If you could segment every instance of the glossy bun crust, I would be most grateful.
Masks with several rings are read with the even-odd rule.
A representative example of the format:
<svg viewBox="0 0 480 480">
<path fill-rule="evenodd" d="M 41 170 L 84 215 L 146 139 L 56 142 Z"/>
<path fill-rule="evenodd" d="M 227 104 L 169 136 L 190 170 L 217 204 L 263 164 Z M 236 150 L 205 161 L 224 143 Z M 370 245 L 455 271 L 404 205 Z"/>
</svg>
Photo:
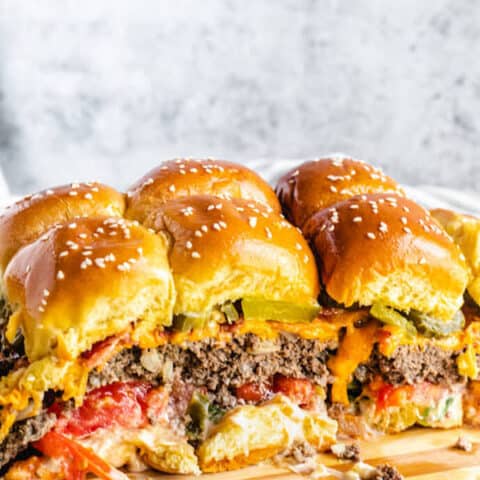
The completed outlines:
<svg viewBox="0 0 480 480">
<path fill-rule="evenodd" d="M 123 216 L 125 208 L 125 196 L 109 186 L 93 182 L 87 183 L 74 183 L 45 190 L 35 194 L 27 196 L 6 208 L 0 217 L 0 273 L 4 272 L 9 261 L 19 248 L 35 240 L 55 224 L 70 221 L 76 217 L 89 216 Z"/>
<path fill-rule="evenodd" d="M 392 192 L 403 195 L 402 190 L 394 180 L 387 176 L 380 170 L 364 162 L 339 155 L 306 162 L 285 174 L 278 182 L 276 190 L 285 215 L 293 224 L 301 228 L 307 219 L 317 212 L 338 202 L 359 194 L 373 193 Z"/>
<path fill-rule="evenodd" d="M 468 268 L 458 248 L 445 233 L 427 211 L 411 200 L 392 194 L 372 194 L 356 196 L 315 214 L 304 226 L 304 231 L 311 244 L 317 259 L 322 281 L 329 296 L 339 303 L 349 306 L 357 303 L 363 307 L 378 302 L 405 311 L 415 309 L 448 321 L 462 305 L 464 291 L 468 281 Z"/>
<path fill-rule="evenodd" d="M 170 262 L 178 295 L 174 313 L 205 313 L 228 300 L 236 300 L 247 296 L 273 300 L 283 300 L 298 303 L 315 303 L 318 292 L 318 280 L 314 259 L 306 241 L 293 226 L 270 208 L 255 202 L 238 199 L 227 200 L 206 195 L 177 198 L 163 205 L 145 221 L 145 225 L 159 231 L 166 231 L 171 240 Z"/>
<path fill-rule="evenodd" d="M 161 205 L 169 200 L 183 196 L 202 194 L 213 195 L 226 198 L 240 198 L 257 201 L 270 207 L 275 211 L 280 213 L 280 206 L 277 198 L 271 187 L 255 172 L 241 165 L 221 160 L 208 160 L 178 159 L 165 162 L 149 172 L 133 185 L 129 189 L 127 193 L 128 199 L 127 217 L 142 222 Z"/>
<path fill-rule="evenodd" d="M 157 327 L 170 323 L 174 300 L 174 286 L 168 263 L 166 240 L 161 236 L 150 232 L 143 227 L 120 218 L 81 218 L 66 224 L 55 226 L 34 242 L 22 248 L 12 259 L 7 268 L 4 278 L 7 296 L 14 310 L 7 327 L 7 335 L 12 339 L 19 327 L 24 332 L 26 353 L 31 362 L 53 353 L 61 358 L 75 358 L 83 352 L 88 351 L 95 343 L 115 334 L 128 331 L 134 323 L 138 335 L 154 331 Z"/>
</svg>

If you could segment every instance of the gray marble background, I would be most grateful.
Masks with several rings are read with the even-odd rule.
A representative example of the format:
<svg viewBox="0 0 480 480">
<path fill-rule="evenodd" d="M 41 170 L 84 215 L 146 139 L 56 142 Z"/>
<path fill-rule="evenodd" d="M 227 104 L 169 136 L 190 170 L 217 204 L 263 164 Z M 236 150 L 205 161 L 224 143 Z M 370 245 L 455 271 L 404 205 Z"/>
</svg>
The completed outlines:
<svg viewBox="0 0 480 480">
<path fill-rule="evenodd" d="M 310 158 L 331 151 L 343 151 L 378 164 L 401 181 L 412 185 L 434 184 L 479 191 L 480 185 L 480 0 L 354 0 L 348 1 L 280 0 L 0 0 L 0 162 L 13 192 L 21 193 L 74 179 L 96 178 L 123 187 L 156 163 L 174 156 L 216 156 L 246 162 L 250 159 Z"/>
</svg>

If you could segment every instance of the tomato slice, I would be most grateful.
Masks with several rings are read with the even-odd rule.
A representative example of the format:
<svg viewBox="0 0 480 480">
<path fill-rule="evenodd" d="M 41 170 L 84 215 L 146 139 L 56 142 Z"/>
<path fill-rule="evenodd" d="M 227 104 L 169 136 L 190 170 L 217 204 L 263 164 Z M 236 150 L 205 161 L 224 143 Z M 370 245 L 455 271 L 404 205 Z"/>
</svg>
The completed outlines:
<svg viewBox="0 0 480 480">
<path fill-rule="evenodd" d="M 141 428 L 147 425 L 149 418 L 160 418 L 165 415 L 166 408 L 168 404 L 168 394 L 164 388 L 154 388 L 146 382 L 117 382 L 94 390 L 88 393 L 80 407 L 70 412 L 64 413 L 59 410 L 59 405 L 55 405 L 50 409 L 55 412 L 59 418 L 55 428 L 56 432 L 80 438 L 90 434 L 101 428 L 106 428 L 114 425 L 129 428 Z"/>
<path fill-rule="evenodd" d="M 128 476 L 116 469 L 112 467 L 89 449 L 84 447 L 73 440 L 55 431 L 51 431 L 45 435 L 42 439 L 34 443 L 33 446 L 42 453 L 52 458 L 59 458 L 63 460 L 64 473 L 66 477 L 72 480 L 84 480 L 88 473 L 96 475 L 102 479 L 107 480 L 128 480 Z"/>
<path fill-rule="evenodd" d="M 273 391 L 277 393 L 281 393 L 290 398 L 295 403 L 301 406 L 305 406 L 311 403 L 314 393 L 314 386 L 309 380 L 305 379 L 292 378 L 281 375 L 275 375 L 273 386 Z"/>
<path fill-rule="evenodd" d="M 258 403 L 265 400 L 270 396 L 271 392 L 271 386 L 267 384 L 263 384 L 250 382 L 245 384 L 241 386 L 236 388 L 236 395 L 238 399 L 241 399 L 247 402 Z"/>
</svg>

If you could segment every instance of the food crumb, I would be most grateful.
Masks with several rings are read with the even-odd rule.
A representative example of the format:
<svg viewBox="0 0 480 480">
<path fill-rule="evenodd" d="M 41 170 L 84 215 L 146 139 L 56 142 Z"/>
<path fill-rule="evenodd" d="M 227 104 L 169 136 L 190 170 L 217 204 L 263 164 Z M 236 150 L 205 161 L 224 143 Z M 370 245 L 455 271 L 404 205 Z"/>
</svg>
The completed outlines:
<svg viewBox="0 0 480 480">
<path fill-rule="evenodd" d="M 471 442 L 467 437 L 463 436 L 459 436 L 454 446 L 455 449 L 462 450 L 466 452 L 471 452 L 473 447 Z"/>
<path fill-rule="evenodd" d="M 331 451 L 338 459 L 345 460 L 349 460 L 355 462 L 360 461 L 360 449 L 358 443 L 346 444 L 341 443 L 337 443 L 330 447 Z"/>
<path fill-rule="evenodd" d="M 387 464 L 382 464 L 384 465 L 379 465 L 376 469 L 376 473 L 373 475 L 372 480 L 404 480 L 404 478 L 396 468 L 392 466 Z"/>
</svg>

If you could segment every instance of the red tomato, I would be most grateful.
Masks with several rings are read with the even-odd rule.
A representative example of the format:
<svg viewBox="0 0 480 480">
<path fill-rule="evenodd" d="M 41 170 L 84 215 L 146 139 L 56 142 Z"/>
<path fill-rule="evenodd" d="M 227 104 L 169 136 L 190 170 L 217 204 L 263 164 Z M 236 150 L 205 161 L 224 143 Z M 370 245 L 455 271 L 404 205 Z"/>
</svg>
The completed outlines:
<svg viewBox="0 0 480 480">
<path fill-rule="evenodd" d="M 87 474 L 91 473 L 105 480 L 129 480 L 126 475 L 112 467 L 89 449 L 84 447 L 73 440 L 66 437 L 54 431 L 50 431 L 42 439 L 34 443 L 34 447 L 45 455 L 52 458 L 62 459 L 63 475 L 70 480 L 84 480 Z"/>
<path fill-rule="evenodd" d="M 88 393 L 84 400 L 83 404 L 72 412 L 64 414 L 58 411 L 59 406 L 53 406 L 52 410 L 60 417 L 54 431 L 77 437 L 85 436 L 101 428 L 106 428 L 113 425 L 129 428 L 141 428 L 148 424 L 148 409 L 152 408 L 152 414 L 157 418 L 161 413 L 161 408 L 165 409 L 168 402 L 168 393 L 163 389 L 154 389 L 146 382 L 118 382 L 94 390 Z"/>
<path fill-rule="evenodd" d="M 314 394 L 314 386 L 309 380 L 303 379 L 291 378 L 280 375 L 276 375 L 274 379 L 273 391 L 277 393 L 281 393 L 290 398 L 295 403 L 302 406 L 308 405 L 311 401 Z"/>
<path fill-rule="evenodd" d="M 238 399 L 241 399 L 247 402 L 257 403 L 263 401 L 268 397 L 271 392 L 270 386 L 263 384 L 252 383 L 247 383 L 241 386 L 236 388 L 236 395 Z"/>
</svg>

